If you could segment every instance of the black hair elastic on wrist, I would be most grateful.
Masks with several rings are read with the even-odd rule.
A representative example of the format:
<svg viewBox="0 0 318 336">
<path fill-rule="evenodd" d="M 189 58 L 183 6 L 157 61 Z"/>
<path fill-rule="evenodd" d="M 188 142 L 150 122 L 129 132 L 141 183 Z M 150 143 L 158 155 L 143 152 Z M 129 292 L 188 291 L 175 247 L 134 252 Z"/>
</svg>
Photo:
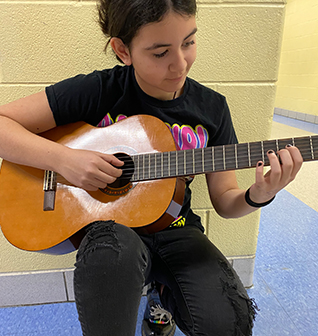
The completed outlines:
<svg viewBox="0 0 318 336">
<path fill-rule="evenodd" d="M 245 195 L 245 199 L 247 203 L 248 204 L 253 207 L 254 207 L 258 208 L 263 207 L 269 204 L 274 200 L 275 196 L 273 198 L 266 202 L 262 203 L 256 203 L 251 200 L 250 197 L 249 192 L 250 194 L 250 188 L 246 191 Z"/>
</svg>

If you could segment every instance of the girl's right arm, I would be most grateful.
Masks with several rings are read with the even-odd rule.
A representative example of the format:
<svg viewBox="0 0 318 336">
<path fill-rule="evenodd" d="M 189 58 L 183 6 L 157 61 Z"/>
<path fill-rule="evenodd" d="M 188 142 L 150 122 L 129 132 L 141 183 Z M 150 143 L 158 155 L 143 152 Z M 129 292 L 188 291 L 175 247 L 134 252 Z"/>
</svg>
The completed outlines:
<svg viewBox="0 0 318 336">
<path fill-rule="evenodd" d="M 46 92 L 42 91 L 28 97 L 20 99 L 0 107 L 0 157 L 14 163 L 26 165 L 45 170 L 52 170 L 57 172 L 73 184 L 79 187 L 89 190 L 95 190 L 98 188 L 104 188 L 108 183 L 112 183 L 115 179 L 121 175 L 121 170 L 114 167 L 120 167 L 123 163 L 114 156 L 92 151 L 72 149 L 39 136 L 37 134 L 55 127 L 56 124 L 45 93 Z"/>
</svg>

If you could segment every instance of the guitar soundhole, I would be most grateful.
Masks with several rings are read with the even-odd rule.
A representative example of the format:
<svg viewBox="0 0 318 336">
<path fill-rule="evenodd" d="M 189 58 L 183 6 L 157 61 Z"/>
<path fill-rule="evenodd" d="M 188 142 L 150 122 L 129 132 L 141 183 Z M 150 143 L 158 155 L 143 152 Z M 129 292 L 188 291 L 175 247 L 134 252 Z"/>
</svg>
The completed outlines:
<svg viewBox="0 0 318 336">
<path fill-rule="evenodd" d="M 129 191 L 132 187 L 131 178 L 134 172 L 134 163 L 131 157 L 128 155 L 124 153 L 118 153 L 113 155 L 117 157 L 117 158 L 124 162 L 124 164 L 121 168 L 123 172 L 121 176 L 115 180 L 116 181 L 110 184 L 104 189 L 100 189 L 103 193 L 114 196 L 123 195 L 129 192 Z"/>
</svg>

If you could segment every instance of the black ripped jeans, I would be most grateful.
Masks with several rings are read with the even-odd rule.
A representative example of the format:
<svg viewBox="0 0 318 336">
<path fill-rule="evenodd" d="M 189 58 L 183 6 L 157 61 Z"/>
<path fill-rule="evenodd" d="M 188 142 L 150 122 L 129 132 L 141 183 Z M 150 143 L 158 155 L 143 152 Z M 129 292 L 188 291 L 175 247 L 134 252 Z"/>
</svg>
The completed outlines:
<svg viewBox="0 0 318 336">
<path fill-rule="evenodd" d="M 177 325 L 188 336 L 234 336 L 251 335 L 255 309 L 236 273 L 221 253 L 197 227 L 187 225 L 183 228 L 169 229 L 147 236 L 141 236 L 129 228 L 109 221 L 92 223 L 78 251 L 74 280 L 76 303 L 84 336 L 134 336 L 138 310 L 144 285 L 154 280 L 165 285 L 161 299 L 163 306 L 172 313 Z"/>
</svg>

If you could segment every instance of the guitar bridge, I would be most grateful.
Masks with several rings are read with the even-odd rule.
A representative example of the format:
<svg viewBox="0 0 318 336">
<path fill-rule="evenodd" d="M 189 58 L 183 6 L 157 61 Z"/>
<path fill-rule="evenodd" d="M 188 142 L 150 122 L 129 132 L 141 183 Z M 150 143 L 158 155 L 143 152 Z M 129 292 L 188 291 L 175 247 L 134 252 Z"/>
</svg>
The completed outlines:
<svg viewBox="0 0 318 336">
<path fill-rule="evenodd" d="M 55 206 L 55 202 L 56 186 L 57 186 L 56 179 L 56 174 L 54 171 L 50 171 L 46 170 L 44 174 L 44 179 L 43 188 L 44 192 L 43 207 L 43 211 L 53 211 Z"/>
</svg>

